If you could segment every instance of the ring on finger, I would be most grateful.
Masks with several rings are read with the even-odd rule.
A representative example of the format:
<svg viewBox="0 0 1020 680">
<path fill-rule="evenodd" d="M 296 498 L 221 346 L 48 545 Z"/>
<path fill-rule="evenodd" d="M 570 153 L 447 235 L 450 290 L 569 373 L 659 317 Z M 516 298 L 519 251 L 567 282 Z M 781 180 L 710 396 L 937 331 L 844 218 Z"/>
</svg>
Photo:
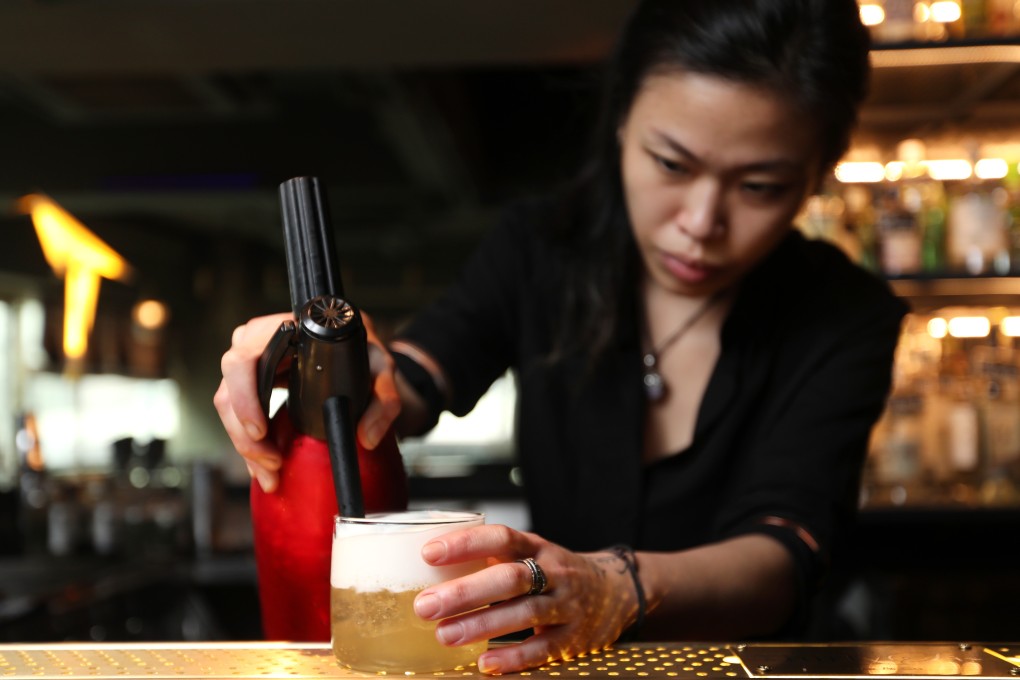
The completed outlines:
<svg viewBox="0 0 1020 680">
<path fill-rule="evenodd" d="M 525 594 L 529 596 L 538 595 L 544 593 L 548 585 L 548 580 L 543 570 L 537 563 L 534 558 L 529 557 L 515 561 L 526 565 L 529 569 L 531 573 L 531 585 L 529 591 Z"/>
</svg>

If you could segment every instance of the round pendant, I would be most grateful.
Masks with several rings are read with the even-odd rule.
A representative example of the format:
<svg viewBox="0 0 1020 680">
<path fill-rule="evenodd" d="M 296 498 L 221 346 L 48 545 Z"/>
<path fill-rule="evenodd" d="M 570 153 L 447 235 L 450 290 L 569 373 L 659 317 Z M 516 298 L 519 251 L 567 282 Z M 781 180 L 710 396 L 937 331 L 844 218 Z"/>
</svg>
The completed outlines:
<svg viewBox="0 0 1020 680">
<path fill-rule="evenodd" d="M 643 381 L 647 398 L 652 401 L 658 401 L 664 396 L 665 388 L 664 382 L 660 374 L 657 371 L 651 370 L 644 373 Z"/>
</svg>

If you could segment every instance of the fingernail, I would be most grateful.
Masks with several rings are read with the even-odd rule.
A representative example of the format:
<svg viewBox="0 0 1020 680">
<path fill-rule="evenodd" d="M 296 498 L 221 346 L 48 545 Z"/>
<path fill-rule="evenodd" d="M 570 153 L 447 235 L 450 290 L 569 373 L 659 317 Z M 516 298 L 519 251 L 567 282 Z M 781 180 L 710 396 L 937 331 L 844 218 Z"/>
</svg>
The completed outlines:
<svg viewBox="0 0 1020 680">
<path fill-rule="evenodd" d="M 480 672 L 490 674 L 499 673 L 501 667 L 498 657 L 487 655 L 483 655 L 479 657 L 477 664 Z"/>
<path fill-rule="evenodd" d="M 420 618 L 427 619 L 431 619 L 438 614 L 440 607 L 440 600 L 438 596 L 432 593 L 417 596 L 414 605 L 415 612 Z"/>
<path fill-rule="evenodd" d="M 383 433 L 382 428 L 379 424 L 375 423 L 366 427 L 365 436 L 366 441 L 364 442 L 366 447 L 371 450 L 377 448 Z"/>
<path fill-rule="evenodd" d="M 260 440 L 264 435 L 262 428 L 253 422 L 244 422 L 244 428 L 249 437 L 255 440 Z"/>
<path fill-rule="evenodd" d="M 436 634 L 441 643 L 450 646 L 458 644 L 464 638 L 464 631 L 461 623 L 455 621 L 442 624 L 436 628 Z"/>
<path fill-rule="evenodd" d="M 267 493 L 272 493 L 276 487 L 276 475 L 261 469 L 256 469 L 256 477 L 263 491 Z"/>
<path fill-rule="evenodd" d="M 424 545 L 421 551 L 421 555 L 426 562 L 434 563 L 445 557 L 447 553 L 446 545 L 439 541 L 433 541 Z"/>
</svg>

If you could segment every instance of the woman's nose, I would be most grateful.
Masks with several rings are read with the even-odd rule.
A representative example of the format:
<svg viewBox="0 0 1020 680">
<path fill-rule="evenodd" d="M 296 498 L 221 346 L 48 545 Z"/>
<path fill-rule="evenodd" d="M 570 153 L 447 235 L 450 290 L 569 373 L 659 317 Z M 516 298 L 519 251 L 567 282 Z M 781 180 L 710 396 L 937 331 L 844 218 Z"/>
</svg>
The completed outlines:
<svg viewBox="0 0 1020 680">
<path fill-rule="evenodd" d="M 719 187 L 712 182 L 703 182 L 690 186 L 686 193 L 681 209 L 678 213 L 676 220 L 677 226 L 689 236 L 696 240 L 708 240 L 720 234 L 722 230 L 723 216 L 722 195 Z"/>
</svg>

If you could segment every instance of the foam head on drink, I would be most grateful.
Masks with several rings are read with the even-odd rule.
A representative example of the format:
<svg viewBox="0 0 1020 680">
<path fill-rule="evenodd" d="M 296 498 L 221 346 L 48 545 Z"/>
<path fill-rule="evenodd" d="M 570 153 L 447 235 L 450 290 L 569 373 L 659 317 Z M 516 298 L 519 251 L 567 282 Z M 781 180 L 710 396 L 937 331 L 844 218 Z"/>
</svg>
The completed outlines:
<svg viewBox="0 0 1020 680">
<path fill-rule="evenodd" d="M 477 513 L 428 510 L 371 515 L 366 518 L 337 518 L 334 529 L 331 575 L 331 628 L 333 652 L 340 663 L 353 669 L 369 671 L 423 672 L 453 669 L 473 663 L 488 645 L 484 642 L 454 647 L 443 646 L 435 637 L 435 623 L 422 620 L 413 611 L 415 596 L 426 587 L 481 570 L 485 565 L 483 560 L 439 567 L 430 566 L 421 558 L 421 548 L 428 542 L 450 531 L 484 524 L 484 516 Z"/>
</svg>

